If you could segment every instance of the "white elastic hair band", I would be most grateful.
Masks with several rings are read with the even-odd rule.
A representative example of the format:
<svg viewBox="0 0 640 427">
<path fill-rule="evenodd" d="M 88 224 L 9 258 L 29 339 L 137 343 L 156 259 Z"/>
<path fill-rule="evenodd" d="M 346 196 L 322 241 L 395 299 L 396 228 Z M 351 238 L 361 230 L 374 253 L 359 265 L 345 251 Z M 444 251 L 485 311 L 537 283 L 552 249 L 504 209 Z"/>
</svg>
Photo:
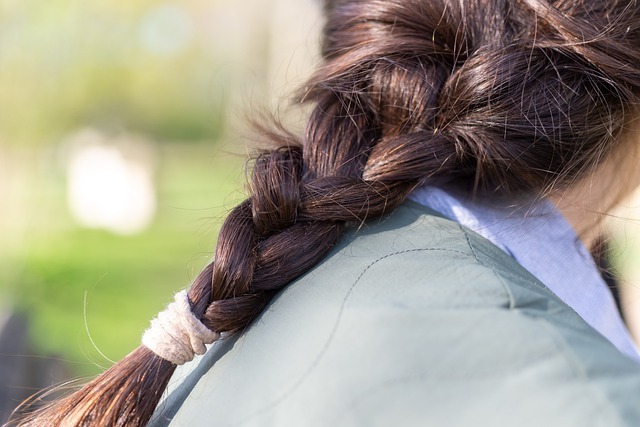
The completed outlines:
<svg viewBox="0 0 640 427">
<path fill-rule="evenodd" d="M 195 354 L 204 355 L 207 349 L 205 345 L 213 343 L 219 338 L 220 334 L 207 328 L 192 312 L 186 289 L 175 295 L 174 301 L 170 304 L 152 320 L 150 328 L 145 331 L 142 338 L 142 343 L 157 355 L 166 360 L 177 365 L 181 365 L 193 359 Z"/>
</svg>

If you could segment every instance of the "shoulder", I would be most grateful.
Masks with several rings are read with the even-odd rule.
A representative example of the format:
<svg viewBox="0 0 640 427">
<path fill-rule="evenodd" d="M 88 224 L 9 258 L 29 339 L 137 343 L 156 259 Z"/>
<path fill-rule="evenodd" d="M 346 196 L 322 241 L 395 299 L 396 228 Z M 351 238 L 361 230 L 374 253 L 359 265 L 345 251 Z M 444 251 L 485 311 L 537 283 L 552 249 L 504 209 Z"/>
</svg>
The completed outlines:
<svg viewBox="0 0 640 427">
<path fill-rule="evenodd" d="M 587 325 L 524 269 L 486 240 L 414 204 L 407 204 L 385 219 L 347 235 L 329 258 L 283 291 L 250 329 L 240 336 L 217 344 L 200 362 L 176 375 L 174 390 L 157 414 L 154 425 L 207 425 L 215 419 L 217 425 L 270 426 L 435 425 L 464 426 L 481 424 L 496 426 L 518 425 L 607 426 L 637 425 L 639 421 L 640 370 Z"/>
</svg>

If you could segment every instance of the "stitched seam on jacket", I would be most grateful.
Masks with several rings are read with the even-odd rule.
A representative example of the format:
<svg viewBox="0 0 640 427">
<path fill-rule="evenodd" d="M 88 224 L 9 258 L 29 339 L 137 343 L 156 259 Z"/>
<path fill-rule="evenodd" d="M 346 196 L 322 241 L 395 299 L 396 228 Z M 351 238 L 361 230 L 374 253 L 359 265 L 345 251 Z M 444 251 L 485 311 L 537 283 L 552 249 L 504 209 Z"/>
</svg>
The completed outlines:
<svg viewBox="0 0 640 427">
<path fill-rule="evenodd" d="M 468 234 L 466 230 L 460 225 L 459 226 L 460 230 L 462 231 L 465 237 L 467 243 L 477 262 L 484 267 L 489 269 L 499 282 L 501 285 L 509 300 L 509 310 L 513 310 L 515 307 L 515 300 L 512 293 L 510 288 L 506 284 L 503 279 L 495 270 L 494 268 L 486 264 L 480 260 L 472 244 Z"/>
<path fill-rule="evenodd" d="M 611 399 L 598 388 L 594 386 L 579 360 L 575 356 L 575 352 L 568 346 L 562 336 L 554 329 L 550 327 L 549 322 L 540 317 L 530 316 L 516 308 L 514 299 L 511 291 L 505 282 L 503 277 L 496 271 L 494 267 L 480 260 L 472 244 L 467 231 L 461 225 L 460 228 L 464 234 L 468 245 L 476 260 L 485 267 L 491 270 L 494 275 L 500 282 L 510 298 L 510 309 L 517 314 L 528 318 L 532 320 L 542 328 L 551 338 L 571 369 L 575 378 L 579 380 L 590 390 L 594 400 L 599 401 L 601 407 L 606 407 L 616 420 L 622 425 L 620 416 L 616 411 L 612 411 L 610 403 Z M 593 421 L 599 423 L 593 426 L 603 426 L 597 419 Z M 532 282 L 527 280 L 528 284 Z M 610 423 L 605 425 L 609 427 Z"/>
<path fill-rule="evenodd" d="M 376 259 L 367 265 L 361 272 L 351 285 L 344 296 L 333 326 L 324 345 L 321 348 L 314 359 L 309 366 L 298 379 L 279 396 L 268 404 L 250 414 L 243 419 L 228 425 L 241 425 L 247 423 L 257 416 L 270 411 L 283 402 L 299 388 L 319 364 L 328 349 L 332 344 L 335 334 L 339 327 L 347 303 L 353 291 L 367 271 L 376 264 L 390 257 L 407 253 L 439 251 L 444 252 L 455 253 L 469 257 L 469 253 L 464 252 L 451 249 L 437 248 L 415 248 L 395 252 L 387 254 Z"/>
</svg>

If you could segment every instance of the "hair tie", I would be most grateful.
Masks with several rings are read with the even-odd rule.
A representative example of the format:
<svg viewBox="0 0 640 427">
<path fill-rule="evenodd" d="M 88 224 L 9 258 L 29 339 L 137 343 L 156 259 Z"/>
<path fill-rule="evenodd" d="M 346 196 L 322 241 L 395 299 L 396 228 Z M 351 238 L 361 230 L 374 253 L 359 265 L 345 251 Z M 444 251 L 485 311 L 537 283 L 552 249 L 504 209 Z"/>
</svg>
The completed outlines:
<svg viewBox="0 0 640 427">
<path fill-rule="evenodd" d="M 181 365 L 193 359 L 195 354 L 202 355 L 206 353 L 206 344 L 211 344 L 219 338 L 220 334 L 207 328 L 192 312 L 186 289 L 175 295 L 174 302 L 170 303 L 165 310 L 159 313 L 151 322 L 151 326 L 143 333 L 142 343 L 160 357 L 177 365 Z"/>
</svg>

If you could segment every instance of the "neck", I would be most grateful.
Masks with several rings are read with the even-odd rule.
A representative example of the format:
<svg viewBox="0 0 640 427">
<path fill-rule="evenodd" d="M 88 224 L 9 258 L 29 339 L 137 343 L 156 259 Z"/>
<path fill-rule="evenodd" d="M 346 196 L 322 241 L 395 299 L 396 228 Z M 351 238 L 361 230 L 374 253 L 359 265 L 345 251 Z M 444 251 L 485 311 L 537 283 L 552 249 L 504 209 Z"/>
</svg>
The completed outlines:
<svg viewBox="0 0 640 427">
<path fill-rule="evenodd" d="M 592 249 L 596 241 L 603 233 L 603 224 L 608 212 L 632 191 L 635 183 L 640 181 L 634 177 L 621 173 L 621 169 L 625 170 L 629 160 L 621 159 L 613 154 L 609 159 L 598 166 L 594 171 L 565 189 L 552 193 L 549 198 L 572 226 L 586 247 Z"/>
</svg>

